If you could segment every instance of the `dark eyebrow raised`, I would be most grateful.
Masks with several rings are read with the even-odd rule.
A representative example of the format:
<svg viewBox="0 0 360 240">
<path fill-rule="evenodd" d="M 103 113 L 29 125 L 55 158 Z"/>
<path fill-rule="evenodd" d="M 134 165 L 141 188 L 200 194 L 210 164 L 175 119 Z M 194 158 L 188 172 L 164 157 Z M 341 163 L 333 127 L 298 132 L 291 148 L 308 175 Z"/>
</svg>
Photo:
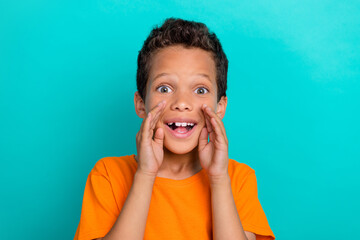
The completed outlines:
<svg viewBox="0 0 360 240">
<path fill-rule="evenodd" d="M 161 73 L 157 75 L 153 78 L 153 82 L 154 81 L 158 78 L 165 76 L 170 75 L 169 73 Z M 194 75 L 199 76 L 206 78 L 211 84 L 211 80 L 210 78 L 207 74 L 201 73 L 197 74 Z"/>
<path fill-rule="evenodd" d="M 211 82 L 209 83 L 212 83 L 210 78 L 207 74 L 199 73 L 200 74 L 196 74 L 196 75 L 204 77 L 209 81 Z"/>
<path fill-rule="evenodd" d="M 158 78 L 162 77 L 163 76 L 170 75 L 167 73 L 161 73 L 157 75 L 153 78 L 153 82 L 154 81 Z"/>
</svg>

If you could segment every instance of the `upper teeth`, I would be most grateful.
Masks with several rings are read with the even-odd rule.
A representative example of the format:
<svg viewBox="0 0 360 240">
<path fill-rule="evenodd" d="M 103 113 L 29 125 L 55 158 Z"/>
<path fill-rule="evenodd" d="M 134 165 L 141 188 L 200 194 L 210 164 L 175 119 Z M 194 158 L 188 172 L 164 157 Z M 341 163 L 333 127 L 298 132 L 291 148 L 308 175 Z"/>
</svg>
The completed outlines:
<svg viewBox="0 0 360 240">
<path fill-rule="evenodd" d="M 178 127 L 180 126 L 185 127 L 188 125 L 189 126 L 194 126 L 194 123 L 179 122 L 175 122 L 175 126 L 179 126 Z M 173 122 L 169 123 L 167 124 L 170 125 L 174 124 L 174 122 Z"/>
</svg>

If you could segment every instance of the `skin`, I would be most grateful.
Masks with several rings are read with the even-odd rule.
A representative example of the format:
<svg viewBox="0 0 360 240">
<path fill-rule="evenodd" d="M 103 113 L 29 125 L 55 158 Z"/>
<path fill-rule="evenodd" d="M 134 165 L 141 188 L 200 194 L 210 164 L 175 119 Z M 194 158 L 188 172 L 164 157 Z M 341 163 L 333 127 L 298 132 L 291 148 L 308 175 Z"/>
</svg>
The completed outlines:
<svg viewBox="0 0 360 240">
<path fill-rule="evenodd" d="M 149 119 L 150 130 L 149 135 L 153 134 L 152 151 L 157 162 L 149 168 L 144 167 L 149 174 L 175 179 L 181 179 L 191 176 L 202 168 L 206 170 L 210 180 L 215 182 L 228 177 L 228 141 L 222 120 L 225 114 L 228 98 L 223 96 L 217 103 L 217 90 L 215 61 L 210 53 L 198 48 L 187 49 L 181 46 L 172 46 L 161 50 L 154 56 L 147 86 L 145 103 L 136 91 L 134 99 L 137 115 L 146 121 L 147 114 L 152 110 Z M 176 139 L 165 130 L 164 121 L 165 116 L 170 117 L 176 117 L 183 116 L 198 120 L 197 129 L 188 140 Z M 244 231 L 248 239 L 256 239 L 255 234 Z M 150 145 L 147 153 L 151 153 Z M 210 140 L 208 143 L 208 135 Z"/>
<path fill-rule="evenodd" d="M 151 124 L 155 136 L 154 146 L 159 157 L 157 159 L 163 158 L 162 163 L 158 162 L 157 168 L 146 169 L 154 174 L 157 172 L 157 176 L 179 179 L 190 176 L 204 168 L 199 160 L 199 156 L 207 157 L 208 152 L 212 150 L 212 145 L 201 149 L 201 155 L 198 154 L 199 137 L 206 125 L 210 126 L 210 117 L 206 115 L 204 104 L 215 110 L 217 118 L 224 118 L 227 102 L 227 98 L 223 97 L 217 103 L 217 92 L 215 64 L 211 54 L 200 49 L 188 49 L 178 46 L 166 48 L 160 51 L 154 56 L 147 86 L 145 102 L 141 99 L 139 94 L 135 93 L 134 101 L 137 115 L 145 120 L 148 113 L 153 109 L 154 113 L 152 117 Z M 175 138 L 165 129 L 164 120 L 173 117 L 187 117 L 197 121 L 197 127 L 191 137 L 186 139 L 181 139 Z M 224 163 L 220 172 L 214 172 L 214 170 L 220 170 L 212 168 L 210 174 L 220 174 L 228 171 Z M 204 131 L 202 138 L 207 138 Z M 206 169 L 209 164 L 204 161 Z M 222 157 L 227 158 L 225 151 Z M 198 74 L 206 74 L 208 77 L 203 76 Z M 161 101 L 166 102 L 157 106 Z M 160 92 L 162 91 L 169 91 L 166 93 Z M 178 147 L 181 142 L 181 148 Z M 137 155 L 140 157 L 141 153 Z"/>
<path fill-rule="evenodd" d="M 172 46 L 160 50 L 154 55 L 148 81 L 145 102 L 136 91 L 134 98 L 135 109 L 138 116 L 143 118 L 143 122 L 136 136 L 136 140 L 138 153 L 136 159 L 138 166 L 134 179 L 134 183 L 122 210 L 114 226 L 104 239 L 143 239 L 147 215 L 151 197 L 152 185 L 157 176 L 175 179 L 182 179 L 192 176 L 203 168 L 209 177 L 211 192 L 213 223 L 213 233 L 214 239 L 243 239 L 256 240 L 254 233 L 244 231 L 236 209 L 231 189 L 231 182 L 228 173 L 228 141 L 222 120 L 225 114 L 227 103 L 227 97 L 222 97 L 217 103 L 216 67 L 212 55 L 208 52 L 198 48 L 185 48 L 181 46 Z M 187 117 L 197 121 L 197 127 L 190 137 L 183 139 L 176 138 L 167 130 L 164 121 L 176 117 Z M 137 209 L 144 209 L 140 213 Z"/>
</svg>

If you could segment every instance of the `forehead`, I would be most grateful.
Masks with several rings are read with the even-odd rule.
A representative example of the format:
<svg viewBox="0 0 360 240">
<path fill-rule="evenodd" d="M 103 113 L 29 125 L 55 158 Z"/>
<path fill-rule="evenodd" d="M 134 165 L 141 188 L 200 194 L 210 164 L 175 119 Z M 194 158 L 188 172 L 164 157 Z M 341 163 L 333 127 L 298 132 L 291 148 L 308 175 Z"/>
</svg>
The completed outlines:
<svg viewBox="0 0 360 240">
<path fill-rule="evenodd" d="M 207 75 L 212 83 L 216 83 L 216 71 L 215 62 L 212 53 L 199 48 L 186 48 L 180 45 L 177 45 L 164 48 L 155 53 L 152 59 L 151 65 L 149 73 L 149 81 L 152 82 L 156 76 L 162 75 L 163 76 L 170 75 L 174 75 L 178 77 L 191 77 L 195 75 Z"/>
</svg>

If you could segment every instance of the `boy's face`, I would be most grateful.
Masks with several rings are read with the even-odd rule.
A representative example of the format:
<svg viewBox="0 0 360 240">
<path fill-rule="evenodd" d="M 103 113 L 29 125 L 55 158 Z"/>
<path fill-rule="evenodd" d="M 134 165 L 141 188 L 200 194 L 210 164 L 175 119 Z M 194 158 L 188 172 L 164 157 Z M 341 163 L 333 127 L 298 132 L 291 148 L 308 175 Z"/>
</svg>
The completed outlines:
<svg viewBox="0 0 360 240">
<path fill-rule="evenodd" d="M 149 79 L 147 83 L 145 103 L 144 103 L 137 91 L 134 99 L 137 115 L 142 118 L 162 100 L 166 100 L 166 105 L 156 125 L 154 132 L 160 127 L 164 129 L 164 146 L 170 151 L 176 154 L 185 154 L 191 152 L 198 144 L 199 136 L 202 129 L 206 124 L 204 114 L 201 108 L 204 103 L 208 106 L 222 119 L 225 113 L 228 98 L 224 97 L 217 103 L 217 91 L 215 62 L 211 54 L 199 48 L 191 48 L 187 49 L 179 45 L 163 48 L 153 56 L 151 68 L 149 74 Z M 186 126 L 176 126 L 176 123 L 191 123 Z"/>
</svg>

